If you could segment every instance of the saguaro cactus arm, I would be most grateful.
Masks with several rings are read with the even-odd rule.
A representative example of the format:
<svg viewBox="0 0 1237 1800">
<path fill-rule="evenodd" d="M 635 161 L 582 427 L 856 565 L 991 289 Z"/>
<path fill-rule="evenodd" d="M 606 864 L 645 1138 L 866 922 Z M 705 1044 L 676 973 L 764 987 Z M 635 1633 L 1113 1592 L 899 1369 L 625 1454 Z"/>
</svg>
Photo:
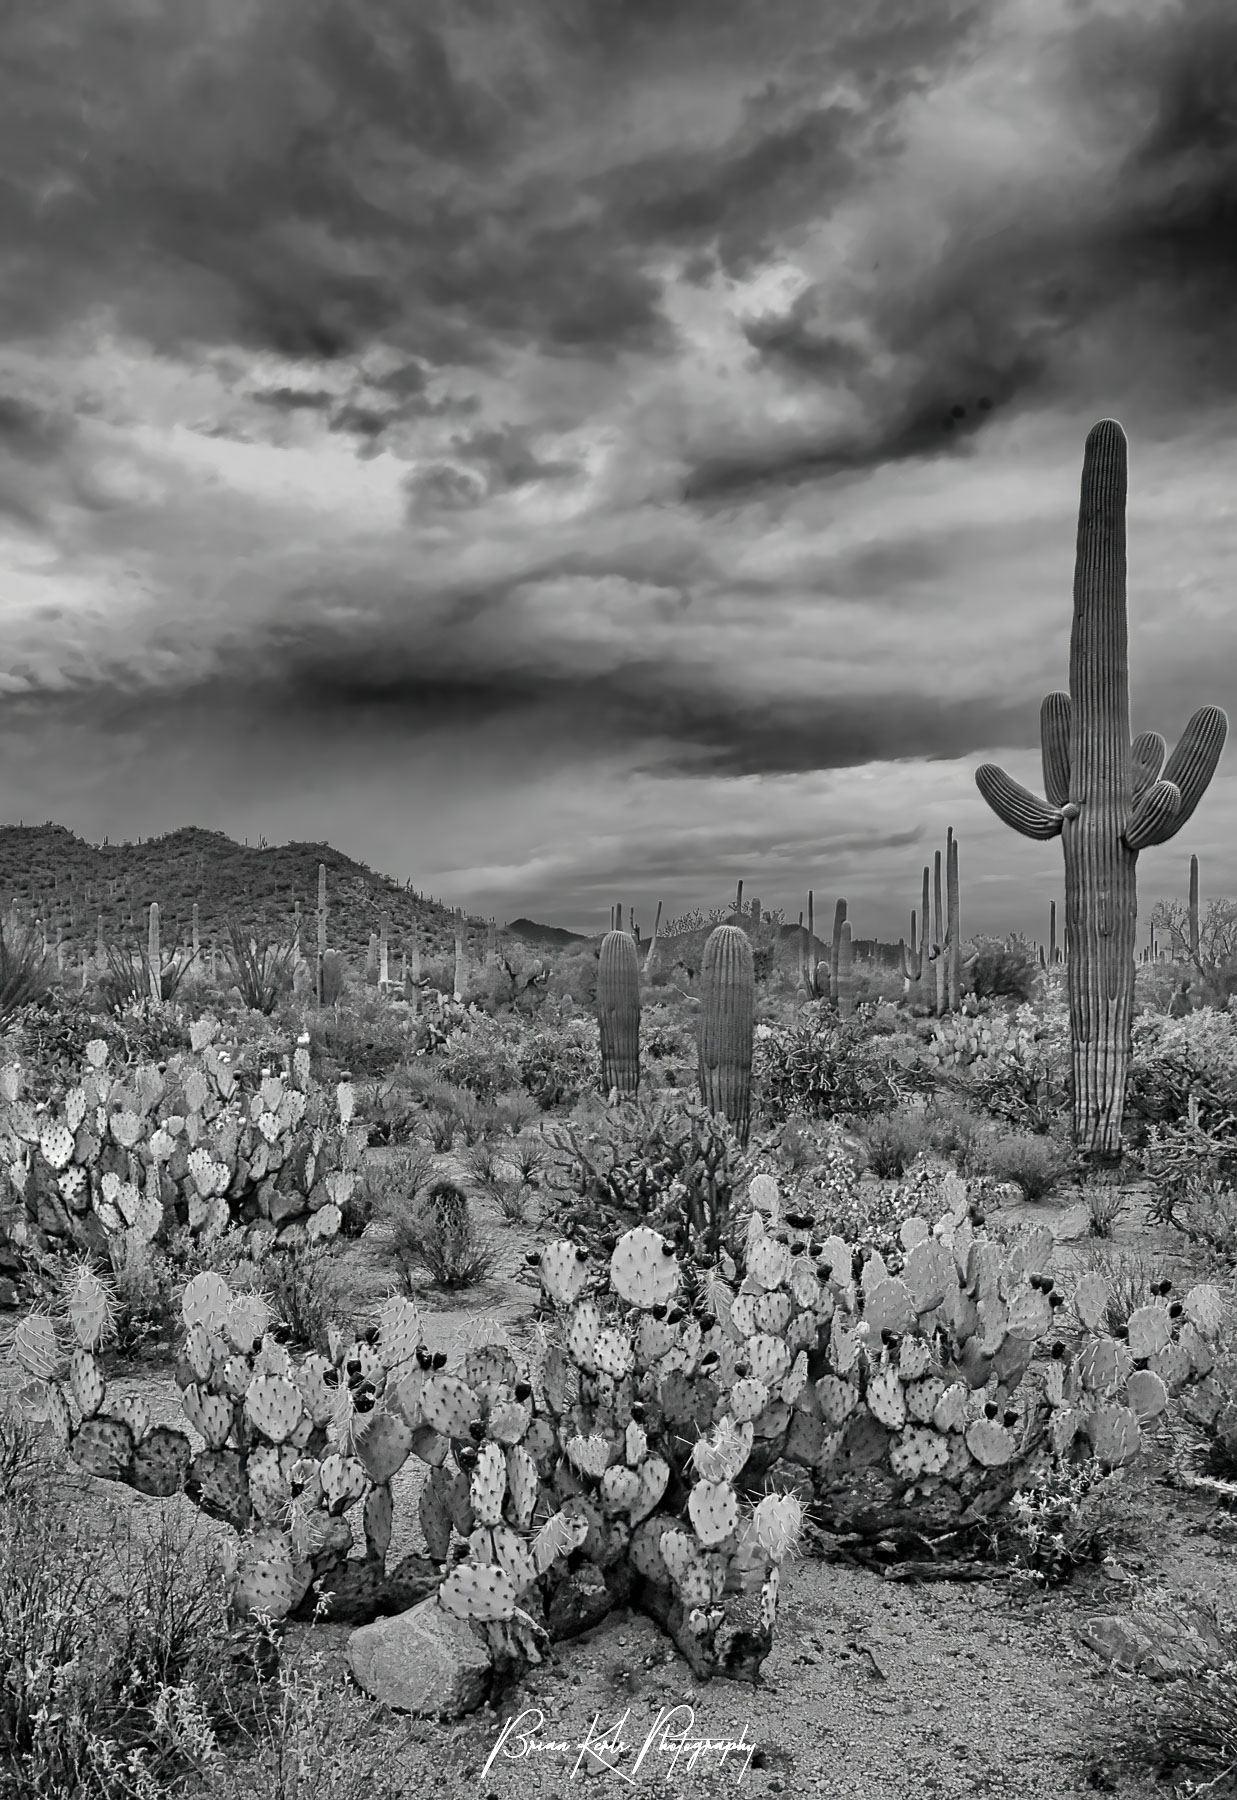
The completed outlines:
<svg viewBox="0 0 1237 1800">
<path fill-rule="evenodd" d="M 1025 836 L 1039 840 L 1047 840 L 1061 834 L 1064 816 L 1060 807 L 1053 807 L 1016 781 L 997 765 L 985 763 L 977 769 L 975 779 L 981 795 L 1001 820 Z"/>
<path fill-rule="evenodd" d="M 1050 808 L 1062 808 L 1069 801 L 1070 771 L 1069 745 L 1073 704 L 1068 693 L 1054 692 L 1044 697 L 1040 712 L 1041 748 L 1045 793 Z"/>
<path fill-rule="evenodd" d="M 1198 709 L 1190 718 L 1174 751 L 1165 764 L 1162 777 L 1147 788 L 1135 806 L 1124 838 L 1132 850 L 1162 843 L 1174 836 L 1193 814 L 1209 784 L 1220 759 L 1227 732 L 1227 717 L 1220 708 L 1209 706 Z M 1152 806 L 1152 796 L 1165 789 L 1172 789 L 1172 807 L 1167 796 Z"/>
</svg>

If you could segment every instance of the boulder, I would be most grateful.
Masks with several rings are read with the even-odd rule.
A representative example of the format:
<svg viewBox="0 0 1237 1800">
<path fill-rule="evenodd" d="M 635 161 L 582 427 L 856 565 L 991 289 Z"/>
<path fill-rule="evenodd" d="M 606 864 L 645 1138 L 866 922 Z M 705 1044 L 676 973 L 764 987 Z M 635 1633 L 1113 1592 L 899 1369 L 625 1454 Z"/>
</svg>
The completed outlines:
<svg viewBox="0 0 1237 1800">
<path fill-rule="evenodd" d="M 372 1697 L 398 1710 L 421 1716 L 455 1719 L 473 1711 L 488 1697 L 494 1665 L 490 1651 L 469 1622 L 449 1614 L 431 1597 L 404 1612 L 353 1630 L 348 1642 L 348 1659 L 355 1680 Z"/>
</svg>

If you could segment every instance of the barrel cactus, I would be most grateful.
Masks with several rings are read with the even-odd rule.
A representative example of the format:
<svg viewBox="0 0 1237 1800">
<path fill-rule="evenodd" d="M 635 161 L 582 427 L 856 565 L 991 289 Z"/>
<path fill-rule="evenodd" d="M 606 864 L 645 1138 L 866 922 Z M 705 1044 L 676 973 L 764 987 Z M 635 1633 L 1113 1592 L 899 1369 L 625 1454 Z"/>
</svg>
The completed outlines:
<svg viewBox="0 0 1237 1800">
<path fill-rule="evenodd" d="M 603 1087 L 607 1093 L 616 1090 L 622 1099 L 634 1097 L 638 1091 L 639 1071 L 640 998 L 638 958 L 635 942 L 628 932 L 614 930 L 606 934 L 601 946 L 597 985 L 597 1002 Z"/>
<path fill-rule="evenodd" d="M 1165 739 L 1154 731 L 1130 739 L 1126 591 L 1127 443 L 1120 424 L 1104 419 L 1090 430 L 1084 451 L 1074 584 L 1069 693 L 1051 693 L 1041 703 L 1041 734 L 1045 800 L 1031 793 L 993 764 L 976 771 L 978 790 L 1002 821 L 1035 840 L 1062 837 L 1065 866 L 1065 946 L 1072 1039 L 1074 1134 L 1081 1151 L 1107 1160 L 1119 1156 L 1135 983 L 1136 865 L 1138 851 L 1172 838 L 1193 814 L 1217 766 L 1227 731 L 1226 714 L 1214 706 L 1195 711 L 1167 763 Z"/>
<path fill-rule="evenodd" d="M 698 1073 L 701 1096 L 711 1112 L 722 1114 L 733 1126 L 745 1146 L 750 1128 L 751 1077 L 754 1039 L 754 969 L 752 948 L 747 934 L 739 927 L 721 924 L 711 934 L 704 947 L 701 972 L 702 1001 L 698 1041 Z"/>
</svg>

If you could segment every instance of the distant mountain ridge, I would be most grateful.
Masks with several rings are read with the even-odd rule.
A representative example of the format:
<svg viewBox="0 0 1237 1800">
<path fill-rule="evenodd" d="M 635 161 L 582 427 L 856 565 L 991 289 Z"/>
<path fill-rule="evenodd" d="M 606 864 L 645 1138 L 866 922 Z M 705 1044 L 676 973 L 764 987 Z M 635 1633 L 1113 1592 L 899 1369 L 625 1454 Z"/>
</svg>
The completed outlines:
<svg viewBox="0 0 1237 1800">
<path fill-rule="evenodd" d="M 115 945 L 145 943 L 149 904 L 159 904 L 161 939 L 165 950 L 191 940 L 193 905 L 198 904 L 200 944 L 225 943 L 227 914 L 249 931 L 259 927 L 278 937 L 290 935 L 299 902 L 302 949 L 311 954 L 315 945 L 319 864 L 327 870 L 328 947 L 351 957 L 364 957 L 370 938 L 386 914 L 390 956 L 418 947 L 425 955 L 448 954 L 454 946 L 455 922 L 452 910 L 322 843 L 240 844 L 220 832 L 189 826 L 140 842 L 92 844 L 61 826 L 0 825 L 0 906 L 40 920 L 49 939 L 83 955 L 92 951 L 102 917 L 104 941 Z M 486 925 L 474 917 L 465 921 L 473 955 L 484 953 Z"/>
</svg>

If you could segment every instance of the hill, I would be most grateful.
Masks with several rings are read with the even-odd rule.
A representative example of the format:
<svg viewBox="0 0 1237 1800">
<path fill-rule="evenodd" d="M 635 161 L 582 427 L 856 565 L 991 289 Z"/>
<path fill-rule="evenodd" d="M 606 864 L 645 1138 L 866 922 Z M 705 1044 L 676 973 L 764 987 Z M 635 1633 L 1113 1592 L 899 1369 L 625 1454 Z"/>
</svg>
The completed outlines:
<svg viewBox="0 0 1237 1800">
<path fill-rule="evenodd" d="M 63 941 L 66 951 L 79 957 L 93 951 L 101 918 L 104 941 L 116 945 L 145 943 L 149 904 L 158 902 L 163 948 L 191 941 L 193 908 L 197 904 L 201 947 L 225 943 L 229 913 L 248 931 L 261 929 L 281 938 L 290 935 L 299 906 L 302 949 L 311 954 L 316 940 L 318 865 L 327 867 L 328 947 L 362 959 L 383 914 L 387 917 L 391 958 L 416 947 L 427 957 L 452 952 L 455 926 L 451 910 L 322 843 L 240 845 L 222 833 L 191 827 L 134 843 L 92 844 L 52 822 L 40 826 L 0 826 L 0 905 L 41 921 L 50 942 Z M 475 919 L 465 921 L 474 952 L 484 950 L 485 922 Z"/>
<path fill-rule="evenodd" d="M 599 943 L 600 936 L 591 937 L 567 929 L 544 924 L 523 918 L 508 922 L 505 928 L 508 933 L 524 942 L 547 948 L 568 949 L 586 947 Z"/>
</svg>

